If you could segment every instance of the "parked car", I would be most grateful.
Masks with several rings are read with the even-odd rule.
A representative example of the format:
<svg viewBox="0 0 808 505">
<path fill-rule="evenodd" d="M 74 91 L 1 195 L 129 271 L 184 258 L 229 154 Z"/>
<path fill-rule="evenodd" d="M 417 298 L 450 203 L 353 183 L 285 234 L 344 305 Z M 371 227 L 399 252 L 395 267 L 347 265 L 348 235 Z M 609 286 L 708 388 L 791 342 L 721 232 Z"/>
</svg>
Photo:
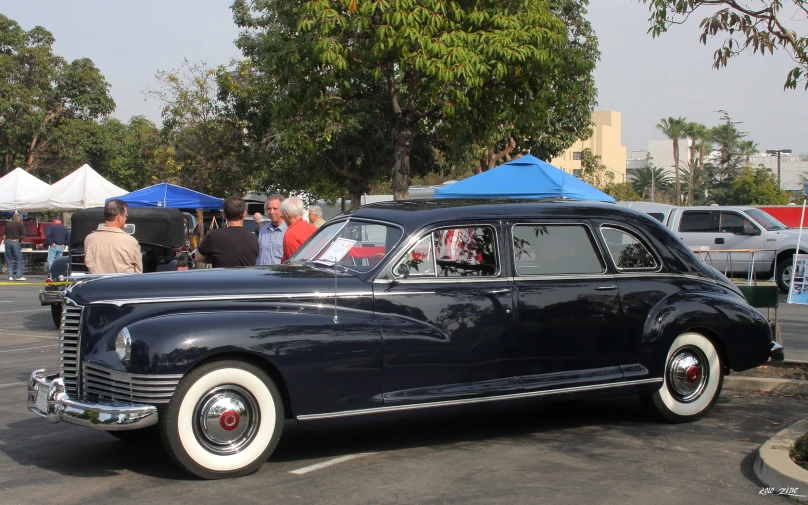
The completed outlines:
<svg viewBox="0 0 808 505">
<path fill-rule="evenodd" d="M 127 211 L 127 223 L 123 230 L 137 238 L 141 248 L 144 272 L 151 272 L 176 270 L 178 258 L 187 255 L 190 262 L 194 261 L 190 257 L 187 236 L 183 221 L 183 213 L 175 209 L 130 207 Z M 72 226 L 70 238 L 69 252 L 52 263 L 45 285 L 39 296 L 41 304 L 50 306 L 54 323 L 58 329 L 62 322 L 62 297 L 72 281 L 64 279 L 67 277 L 86 274 L 88 270 L 84 263 L 84 238 L 104 223 L 104 207 L 99 207 L 79 211 L 72 215 Z"/>
<path fill-rule="evenodd" d="M 305 425 L 371 417 L 387 419 L 419 412 L 534 399 L 639 393 L 669 423 L 701 419 L 717 401 L 725 373 L 760 366 L 783 349 L 772 340 L 772 326 L 723 275 L 698 260 L 671 232 L 649 216 L 613 205 L 564 201 L 442 201 L 373 203 L 325 223 L 284 265 L 106 277 L 74 284 L 66 290 L 59 371 L 39 369 L 31 374 L 27 396 L 29 410 L 54 422 L 64 421 L 126 437 L 155 425 L 172 460 L 193 475 L 210 480 L 253 473 L 273 453 L 288 418 Z"/>
<path fill-rule="evenodd" d="M 21 241 L 22 248 L 33 249 L 43 249 L 47 248 L 45 241 L 45 233 L 48 227 L 54 223 L 51 222 L 23 221 L 25 231 L 25 235 Z M 5 226 L 8 221 L 4 220 L 0 222 L 0 236 L 5 235 Z"/>
<path fill-rule="evenodd" d="M 791 281 L 793 259 L 799 239 L 799 230 L 790 228 L 763 210 L 749 206 L 703 206 L 683 207 L 647 202 L 618 202 L 618 205 L 628 207 L 653 216 L 665 224 L 693 251 L 703 251 L 711 265 L 730 276 L 745 277 L 750 276 L 750 263 L 754 260 L 754 273 L 757 278 L 774 278 L 781 292 L 787 292 Z M 802 253 L 808 252 L 808 241 L 803 240 L 799 247 Z M 727 251 L 744 251 L 757 250 L 755 254 L 744 252 L 722 252 Z"/>
</svg>

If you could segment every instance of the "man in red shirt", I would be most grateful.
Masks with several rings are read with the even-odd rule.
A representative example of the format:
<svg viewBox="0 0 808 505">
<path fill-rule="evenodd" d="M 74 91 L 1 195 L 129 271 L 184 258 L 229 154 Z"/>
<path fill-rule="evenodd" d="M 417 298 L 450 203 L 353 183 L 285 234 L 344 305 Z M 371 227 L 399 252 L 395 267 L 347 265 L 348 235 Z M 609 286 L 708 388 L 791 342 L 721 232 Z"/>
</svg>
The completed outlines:
<svg viewBox="0 0 808 505">
<path fill-rule="evenodd" d="M 283 238 L 283 252 L 282 263 L 287 261 L 291 256 L 317 229 L 314 225 L 303 220 L 304 206 L 301 200 L 295 196 L 284 199 L 280 206 L 280 212 L 283 219 L 288 226 Z"/>
</svg>

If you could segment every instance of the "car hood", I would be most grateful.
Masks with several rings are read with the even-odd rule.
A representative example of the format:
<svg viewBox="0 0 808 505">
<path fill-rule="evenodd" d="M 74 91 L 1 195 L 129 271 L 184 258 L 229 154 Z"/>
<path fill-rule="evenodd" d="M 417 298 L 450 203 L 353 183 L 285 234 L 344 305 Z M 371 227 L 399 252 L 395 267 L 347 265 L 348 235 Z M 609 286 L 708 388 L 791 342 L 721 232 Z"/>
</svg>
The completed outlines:
<svg viewBox="0 0 808 505">
<path fill-rule="evenodd" d="M 67 297 L 81 305 L 105 301 L 166 299 L 166 300 L 211 298 L 224 300 L 235 297 L 246 298 L 251 296 L 284 295 L 299 296 L 308 294 L 329 293 L 335 292 L 335 273 L 326 269 L 300 265 L 276 265 L 244 268 L 210 269 L 140 274 L 118 275 L 77 282 L 68 290 Z M 339 272 L 337 276 L 337 289 L 340 294 L 368 292 L 371 286 L 347 272 Z"/>
</svg>

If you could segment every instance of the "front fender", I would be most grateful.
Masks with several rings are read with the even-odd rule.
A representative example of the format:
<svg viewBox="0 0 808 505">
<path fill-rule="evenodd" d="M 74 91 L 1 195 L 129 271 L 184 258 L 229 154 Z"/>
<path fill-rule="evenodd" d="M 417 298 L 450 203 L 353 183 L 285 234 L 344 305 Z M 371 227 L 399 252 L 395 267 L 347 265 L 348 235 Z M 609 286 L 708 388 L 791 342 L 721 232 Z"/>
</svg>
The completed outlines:
<svg viewBox="0 0 808 505">
<path fill-rule="evenodd" d="M 63 255 L 63 256 L 56 258 L 51 265 L 49 272 L 49 277 L 54 280 L 57 280 L 60 275 L 67 275 L 70 256 L 68 255 Z"/>
<path fill-rule="evenodd" d="M 730 294 L 680 292 L 663 299 L 655 306 L 646 320 L 643 339 L 643 348 L 654 375 L 661 376 L 664 372 L 665 361 L 672 342 L 678 336 L 686 332 L 693 331 L 715 340 L 726 361 L 725 367 L 740 371 L 758 366 L 766 362 L 770 356 L 772 338 L 770 325 L 765 316 L 745 302 L 742 298 Z"/>
<path fill-rule="evenodd" d="M 321 413 L 381 406 L 382 389 L 382 360 L 381 335 L 377 323 L 364 311 L 340 309 L 338 324 L 333 322 L 333 310 L 297 305 L 294 311 L 280 307 L 272 311 L 243 309 L 163 314 L 129 322 L 126 326 L 132 338 L 132 358 L 127 368 L 131 373 L 152 375 L 171 374 L 185 374 L 200 363 L 222 356 L 249 359 L 267 368 L 288 394 L 294 415 Z M 99 341 L 99 352 L 114 356 L 114 335 L 108 334 L 105 345 Z"/>
</svg>

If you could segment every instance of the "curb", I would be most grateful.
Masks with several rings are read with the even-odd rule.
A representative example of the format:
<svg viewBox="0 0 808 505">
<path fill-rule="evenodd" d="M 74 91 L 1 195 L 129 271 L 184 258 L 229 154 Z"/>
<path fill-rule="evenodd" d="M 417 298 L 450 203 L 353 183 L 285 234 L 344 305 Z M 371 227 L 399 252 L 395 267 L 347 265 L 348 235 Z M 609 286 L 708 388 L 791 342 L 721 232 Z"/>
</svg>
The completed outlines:
<svg viewBox="0 0 808 505">
<path fill-rule="evenodd" d="M 724 376 L 723 387 L 727 389 L 742 390 L 760 390 L 768 392 L 808 395 L 808 381 L 784 379 L 762 378 L 735 376 Z"/>
<path fill-rule="evenodd" d="M 806 497 L 797 493 L 805 493 L 808 488 L 808 472 L 794 463 L 789 456 L 788 449 L 793 447 L 794 442 L 808 431 L 808 418 L 804 418 L 778 433 L 763 444 L 758 451 L 754 466 L 754 471 L 756 475 L 765 485 L 774 488 L 775 493 L 797 497 Z"/>
</svg>

